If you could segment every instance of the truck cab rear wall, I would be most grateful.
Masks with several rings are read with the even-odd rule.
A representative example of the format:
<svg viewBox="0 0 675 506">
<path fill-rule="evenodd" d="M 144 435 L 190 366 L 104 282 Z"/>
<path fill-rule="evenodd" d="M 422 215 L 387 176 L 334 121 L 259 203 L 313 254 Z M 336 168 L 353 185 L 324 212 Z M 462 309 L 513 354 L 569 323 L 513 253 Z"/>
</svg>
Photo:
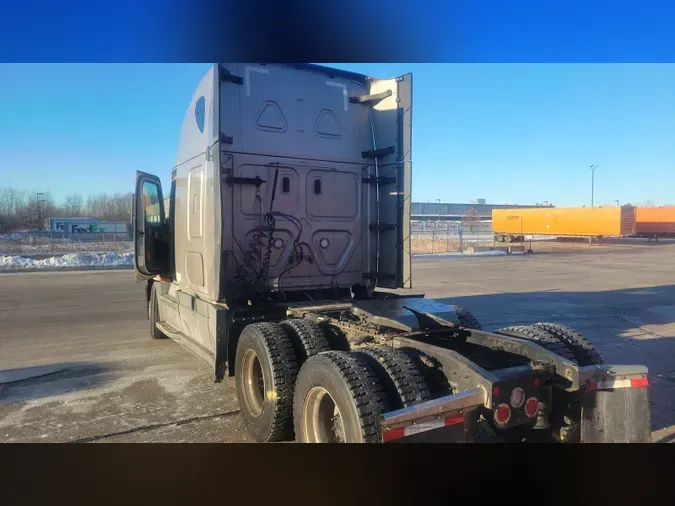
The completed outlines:
<svg viewBox="0 0 675 506">
<path fill-rule="evenodd" d="M 156 218 L 173 226 L 174 273 L 152 271 L 156 274 L 173 276 L 184 288 L 210 301 L 241 297 L 249 298 L 269 289 L 286 292 L 312 290 L 318 287 L 347 288 L 361 284 L 365 289 L 411 287 L 409 215 L 411 163 L 412 78 L 410 74 L 395 79 L 375 79 L 316 66 L 278 64 L 228 63 L 214 65 L 201 80 L 184 118 L 172 180 L 176 190 L 170 206 L 174 210 Z M 139 213 L 156 214 L 141 199 L 136 202 L 136 243 L 144 226 Z M 156 260 L 158 255 L 151 251 L 135 257 Z M 143 198 L 139 187 L 136 199 Z"/>
</svg>

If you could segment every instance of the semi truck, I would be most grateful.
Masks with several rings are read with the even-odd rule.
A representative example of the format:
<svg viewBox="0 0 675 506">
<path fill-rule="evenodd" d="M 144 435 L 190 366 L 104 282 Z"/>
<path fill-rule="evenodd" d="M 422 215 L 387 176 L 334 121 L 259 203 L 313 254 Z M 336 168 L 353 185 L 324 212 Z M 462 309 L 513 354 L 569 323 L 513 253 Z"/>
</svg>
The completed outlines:
<svg viewBox="0 0 675 506">
<path fill-rule="evenodd" d="M 590 341 L 566 326 L 546 322 L 486 331 L 469 311 L 412 294 L 410 235 L 412 108 L 412 75 L 383 79 L 311 64 L 214 63 L 199 84 L 185 115 L 167 201 L 159 176 L 137 172 L 133 216 L 136 279 L 145 283 L 145 305 L 152 339 L 172 338 L 200 358 L 212 372 L 214 381 L 234 381 L 241 415 L 251 437 L 260 443 L 276 441 L 366 443 L 429 441 L 462 442 L 647 442 L 651 436 L 646 366 L 607 364 Z"/>
</svg>

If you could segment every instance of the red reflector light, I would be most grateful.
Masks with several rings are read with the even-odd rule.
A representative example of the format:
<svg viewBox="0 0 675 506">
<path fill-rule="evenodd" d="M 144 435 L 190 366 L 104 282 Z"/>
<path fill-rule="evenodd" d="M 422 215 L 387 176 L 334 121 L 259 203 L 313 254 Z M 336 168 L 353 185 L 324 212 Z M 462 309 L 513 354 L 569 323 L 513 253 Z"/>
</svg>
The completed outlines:
<svg viewBox="0 0 675 506">
<path fill-rule="evenodd" d="M 648 387 L 649 383 L 648 378 L 644 377 L 646 378 L 641 378 L 631 379 L 630 381 L 630 385 L 632 388 L 639 387 Z"/>
<path fill-rule="evenodd" d="M 394 440 L 399 439 L 405 436 L 405 432 L 404 428 L 400 428 L 396 429 L 388 430 L 383 432 L 383 442 L 389 442 Z"/>
<path fill-rule="evenodd" d="M 506 404 L 501 404 L 494 412 L 494 420 L 496 424 L 501 425 L 507 424 L 511 417 L 511 411 L 510 407 Z"/>
<path fill-rule="evenodd" d="M 526 401 L 525 406 L 525 413 L 530 419 L 537 415 L 539 408 L 539 402 L 536 398 L 532 397 Z"/>
<path fill-rule="evenodd" d="M 450 426 L 462 423 L 464 423 L 464 416 L 465 415 L 461 414 L 459 415 L 446 417 L 444 421 L 445 426 Z"/>
<path fill-rule="evenodd" d="M 382 439 L 385 443 L 416 434 L 444 427 L 452 426 L 464 423 L 464 415 L 462 414 L 445 417 L 425 422 L 417 423 L 403 427 L 384 431 L 382 435 Z"/>
<path fill-rule="evenodd" d="M 535 387 L 539 387 L 540 385 L 540 380 L 539 378 L 535 378 L 533 382 Z"/>
<path fill-rule="evenodd" d="M 586 385 L 586 391 L 591 392 L 597 390 L 612 390 L 624 388 L 632 388 L 649 387 L 648 377 L 644 377 L 642 378 L 620 379 L 607 379 L 600 381 L 591 380 Z"/>
<path fill-rule="evenodd" d="M 498 386 L 494 386 L 493 389 L 493 396 L 498 397 L 500 393 L 500 388 Z"/>
</svg>

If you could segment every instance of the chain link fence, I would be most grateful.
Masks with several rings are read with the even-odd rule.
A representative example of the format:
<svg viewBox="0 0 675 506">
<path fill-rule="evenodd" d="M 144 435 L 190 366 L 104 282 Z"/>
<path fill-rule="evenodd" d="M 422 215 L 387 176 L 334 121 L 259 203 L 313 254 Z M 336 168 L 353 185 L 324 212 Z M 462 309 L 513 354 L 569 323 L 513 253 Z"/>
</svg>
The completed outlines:
<svg viewBox="0 0 675 506">
<path fill-rule="evenodd" d="M 411 221 L 411 242 L 412 254 L 457 253 L 464 252 L 473 248 L 489 247 L 494 245 L 494 235 L 492 231 L 492 223 L 483 221 L 468 222 L 442 221 Z"/>
<path fill-rule="evenodd" d="M 11 255 L 53 253 L 58 254 L 84 252 L 125 252 L 133 249 L 130 232 L 92 233 L 69 233 L 46 231 L 34 231 L 20 233 L 0 234 L 0 254 L 7 254 Z"/>
<path fill-rule="evenodd" d="M 44 231 L 35 231 L 23 233 L 0 234 L 0 254 L 9 254 L 18 255 L 22 254 L 94 252 L 124 252 L 133 250 L 130 233 L 67 233 Z M 412 254 L 457 253 L 466 251 L 472 248 L 489 247 L 495 245 L 491 222 L 416 221 L 411 221 L 411 240 Z"/>
</svg>

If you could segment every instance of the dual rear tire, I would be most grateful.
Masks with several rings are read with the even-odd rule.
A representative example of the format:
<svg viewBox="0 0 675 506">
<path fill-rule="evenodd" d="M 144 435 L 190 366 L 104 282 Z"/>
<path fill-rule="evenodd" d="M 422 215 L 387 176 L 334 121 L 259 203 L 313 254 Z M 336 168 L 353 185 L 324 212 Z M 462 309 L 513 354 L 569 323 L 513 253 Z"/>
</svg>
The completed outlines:
<svg viewBox="0 0 675 506">
<path fill-rule="evenodd" d="M 423 376 L 413 361 L 401 351 L 385 347 L 364 348 L 353 353 L 331 350 L 323 329 L 312 322 L 292 319 L 280 323 L 261 323 L 246 326 L 239 339 L 235 363 L 235 379 L 239 405 L 247 428 L 256 441 L 265 442 L 288 440 L 294 435 L 298 442 L 382 442 L 381 416 L 387 411 L 409 406 L 429 399 L 430 395 Z"/>
<path fill-rule="evenodd" d="M 547 323 L 539 323 L 529 326 L 517 326 L 500 329 L 496 332 L 532 341 L 554 353 L 581 366 L 598 365 L 604 363 L 604 359 L 589 340 L 572 329 L 561 324 Z M 580 442 L 581 416 L 580 394 L 576 392 L 571 393 L 554 388 L 552 401 L 553 411 L 549 419 L 552 425 L 549 431 L 550 437 L 555 441 L 565 443 L 573 443 Z"/>
<path fill-rule="evenodd" d="M 381 417 L 388 407 L 383 387 L 373 371 L 360 356 L 345 352 L 331 351 L 322 353 L 311 358 L 304 364 L 297 379 L 295 391 L 294 412 L 295 437 L 298 442 L 313 443 L 349 442 L 362 443 L 373 443 L 381 441 Z"/>
<path fill-rule="evenodd" d="M 299 366 L 293 344 L 287 333 L 277 323 L 260 323 L 246 326 L 240 335 L 235 361 L 235 374 L 236 392 L 240 410 L 250 434 L 257 442 L 272 442 L 287 439 L 292 432 L 291 420 L 293 404 L 293 389 Z"/>
<path fill-rule="evenodd" d="M 310 358 L 301 368 L 295 389 L 294 412 L 295 435 L 298 442 L 312 443 L 335 442 L 360 443 L 376 443 L 382 441 L 381 417 L 385 412 L 410 406 L 428 400 L 430 395 L 423 376 L 413 361 L 400 351 L 385 347 L 372 347 L 359 350 L 353 353 L 333 351 L 322 353 Z"/>
</svg>

